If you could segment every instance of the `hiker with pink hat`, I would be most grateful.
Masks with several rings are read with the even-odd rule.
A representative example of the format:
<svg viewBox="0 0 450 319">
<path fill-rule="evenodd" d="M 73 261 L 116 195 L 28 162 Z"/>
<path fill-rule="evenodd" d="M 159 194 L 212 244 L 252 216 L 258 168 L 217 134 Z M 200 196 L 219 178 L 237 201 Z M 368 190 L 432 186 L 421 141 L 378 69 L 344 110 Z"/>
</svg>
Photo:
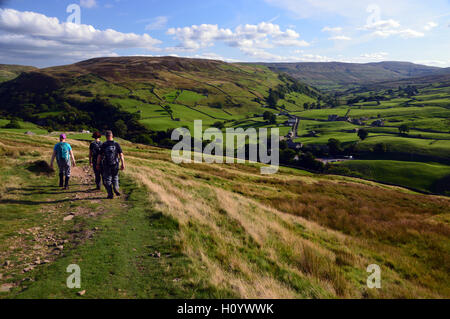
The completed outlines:
<svg viewBox="0 0 450 319">
<path fill-rule="evenodd" d="M 53 169 L 53 164 L 56 157 L 59 169 L 59 187 L 63 187 L 67 190 L 69 187 L 69 182 L 71 174 L 71 160 L 75 168 L 76 164 L 75 160 L 71 145 L 65 141 L 67 137 L 66 134 L 60 134 L 60 142 L 55 145 L 50 165 Z"/>
</svg>

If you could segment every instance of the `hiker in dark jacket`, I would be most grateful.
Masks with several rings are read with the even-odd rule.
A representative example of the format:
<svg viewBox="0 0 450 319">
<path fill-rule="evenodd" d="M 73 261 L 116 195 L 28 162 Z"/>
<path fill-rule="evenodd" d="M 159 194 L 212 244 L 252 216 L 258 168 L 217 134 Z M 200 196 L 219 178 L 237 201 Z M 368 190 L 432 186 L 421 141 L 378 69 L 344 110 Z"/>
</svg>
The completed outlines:
<svg viewBox="0 0 450 319">
<path fill-rule="evenodd" d="M 100 164 L 103 165 L 103 179 L 104 185 L 108 193 L 108 199 L 114 199 L 114 193 L 118 196 L 120 196 L 119 187 L 119 160 L 120 162 L 120 171 L 125 169 L 124 155 L 120 145 L 113 140 L 113 133 L 110 131 L 106 131 L 106 137 L 107 141 L 101 145 L 100 153 L 97 160 L 97 169 L 100 170 Z"/>
<path fill-rule="evenodd" d="M 97 169 L 97 162 L 98 156 L 100 153 L 102 142 L 100 141 L 101 135 L 99 132 L 95 132 L 92 137 L 95 139 L 90 145 L 89 160 L 90 166 L 93 168 L 95 176 L 95 181 L 97 189 L 98 190 L 102 189 L 101 188 L 102 172 L 101 162 L 100 165 L 100 169 Z"/>
<path fill-rule="evenodd" d="M 67 190 L 69 187 L 69 182 L 71 174 L 71 160 L 75 168 L 76 164 L 74 155 L 70 144 L 66 142 L 66 134 L 61 134 L 59 143 L 55 145 L 50 165 L 51 168 L 53 168 L 55 157 L 59 168 L 59 186 L 63 187 Z M 65 182 L 63 181 L 65 176 Z"/>
</svg>

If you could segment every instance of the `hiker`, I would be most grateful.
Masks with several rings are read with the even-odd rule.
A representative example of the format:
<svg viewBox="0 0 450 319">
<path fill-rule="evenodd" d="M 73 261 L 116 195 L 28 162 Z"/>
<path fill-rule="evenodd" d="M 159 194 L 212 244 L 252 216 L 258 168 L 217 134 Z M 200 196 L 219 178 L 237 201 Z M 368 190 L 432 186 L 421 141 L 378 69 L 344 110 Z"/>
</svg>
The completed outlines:
<svg viewBox="0 0 450 319">
<path fill-rule="evenodd" d="M 113 199 L 114 195 L 119 196 L 122 194 L 119 191 L 119 159 L 120 161 L 120 171 L 125 169 L 124 155 L 120 145 L 113 140 L 113 133 L 110 131 L 106 131 L 106 137 L 107 141 L 101 145 L 100 153 L 97 160 L 97 169 L 100 170 L 100 165 L 103 165 L 103 182 L 106 189 L 108 193 L 108 199 Z"/>
<path fill-rule="evenodd" d="M 59 187 L 63 187 L 67 190 L 69 187 L 69 182 L 71 174 L 71 161 L 74 167 L 76 167 L 76 164 L 74 156 L 71 145 L 65 141 L 67 137 L 66 134 L 60 134 L 60 142 L 55 145 L 51 161 L 50 166 L 53 170 L 54 159 L 56 158 L 59 169 Z M 65 176 L 65 181 L 63 180 Z"/>
<path fill-rule="evenodd" d="M 100 140 L 101 136 L 102 136 L 100 132 L 95 132 L 92 137 L 92 138 L 96 139 L 90 144 L 89 161 L 90 165 L 93 169 L 94 170 L 95 178 L 96 189 L 99 190 L 101 189 L 102 172 L 101 163 L 100 164 L 100 169 L 97 169 L 97 162 L 98 156 L 100 153 L 100 151 L 102 143 Z"/>
</svg>

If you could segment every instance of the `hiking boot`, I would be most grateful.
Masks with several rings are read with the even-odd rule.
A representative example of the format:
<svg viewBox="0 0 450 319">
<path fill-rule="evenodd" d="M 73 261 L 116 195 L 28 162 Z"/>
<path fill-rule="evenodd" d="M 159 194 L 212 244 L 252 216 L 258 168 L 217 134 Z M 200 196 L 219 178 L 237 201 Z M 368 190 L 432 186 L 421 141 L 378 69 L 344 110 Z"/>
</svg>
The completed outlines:
<svg viewBox="0 0 450 319">
<path fill-rule="evenodd" d="M 114 197 L 114 195 L 113 190 L 111 186 L 106 186 L 105 184 L 105 187 L 107 191 L 108 195 L 107 199 L 113 199 Z"/>
<path fill-rule="evenodd" d="M 97 191 L 100 191 L 101 190 L 101 186 L 99 185 L 97 185 L 96 188 Z"/>
<path fill-rule="evenodd" d="M 59 174 L 59 187 L 62 187 L 60 188 L 64 187 L 64 181 L 63 174 Z"/>
<path fill-rule="evenodd" d="M 69 189 L 69 185 L 70 177 L 66 177 L 65 180 L 65 182 L 64 189 L 67 190 Z"/>
<path fill-rule="evenodd" d="M 118 190 L 114 189 L 114 192 L 116 196 L 120 197 L 121 195 L 121 194 Z"/>
</svg>

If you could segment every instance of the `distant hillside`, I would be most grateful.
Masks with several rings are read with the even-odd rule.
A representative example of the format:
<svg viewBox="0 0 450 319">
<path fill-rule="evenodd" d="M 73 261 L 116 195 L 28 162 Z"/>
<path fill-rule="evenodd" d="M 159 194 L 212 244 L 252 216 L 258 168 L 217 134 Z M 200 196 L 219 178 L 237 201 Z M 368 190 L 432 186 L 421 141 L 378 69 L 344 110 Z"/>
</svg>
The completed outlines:
<svg viewBox="0 0 450 319">
<path fill-rule="evenodd" d="M 414 64 L 407 62 L 386 62 L 362 64 L 352 63 L 329 62 L 325 63 L 311 63 L 261 63 L 270 69 L 277 72 L 283 72 L 288 74 L 300 81 L 304 82 L 322 89 L 332 89 L 347 88 L 350 86 L 385 81 L 393 81 L 411 77 L 418 77 L 431 75 L 440 72 L 440 68 Z"/>
<path fill-rule="evenodd" d="M 3 82 L 11 80 L 15 78 L 21 74 L 23 72 L 30 72 L 36 70 L 37 70 L 37 68 L 29 66 L 13 65 L 0 64 L 0 83 Z"/>
<path fill-rule="evenodd" d="M 0 98 L 3 102 L 0 109 L 6 115 L 14 115 L 35 123 L 56 128 L 65 128 L 78 129 L 82 127 L 99 128 L 112 125 L 104 117 L 98 118 L 100 108 L 116 122 L 126 116 L 131 122 L 130 114 L 141 124 L 152 130 L 164 130 L 193 124 L 194 119 L 204 120 L 205 125 L 211 125 L 218 121 L 229 121 L 248 117 L 263 113 L 268 106 L 276 107 L 278 102 L 286 98 L 283 107 L 288 107 L 294 110 L 302 110 L 305 102 L 315 102 L 320 93 L 292 78 L 273 72 L 264 66 L 254 65 L 231 64 L 220 61 L 169 57 L 120 57 L 118 58 L 97 58 L 69 65 L 36 70 L 22 74 L 14 80 L 3 83 L 0 87 Z"/>
<path fill-rule="evenodd" d="M 400 86 L 404 86 L 413 85 L 419 87 L 427 85 L 433 84 L 437 85 L 450 86 L 450 68 L 443 68 L 445 69 L 440 69 L 431 75 L 427 75 L 414 77 L 405 78 L 397 80 L 384 81 L 380 82 L 372 83 L 365 85 L 366 89 L 373 90 L 389 88 L 395 88 Z"/>
</svg>

